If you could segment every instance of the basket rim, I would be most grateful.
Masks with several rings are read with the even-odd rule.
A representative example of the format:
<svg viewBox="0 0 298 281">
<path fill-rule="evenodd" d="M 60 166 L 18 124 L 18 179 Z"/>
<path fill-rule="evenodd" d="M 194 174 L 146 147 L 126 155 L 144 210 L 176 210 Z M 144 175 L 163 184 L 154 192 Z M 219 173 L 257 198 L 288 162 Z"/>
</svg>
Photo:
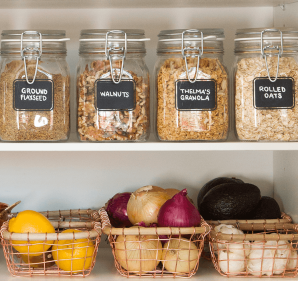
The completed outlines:
<svg viewBox="0 0 298 281">
<path fill-rule="evenodd" d="M 210 232 L 211 228 L 204 220 L 201 216 L 202 226 L 200 227 L 149 227 L 138 227 L 122 228 L 112 227 L 107 213 L 104 207 L 98 211 L 101 219 L 102 225 L 102 230 L 104 234 L 109 235 L 178 235 L 182 235 L 201 234 L 205 236 Z"/>
<path fill-rule="evenodd" d="M 52 225 L 56 228 L 76 228 L 83 227 L 90 228 L 90 230 L 86 230 L 78 232 L 62 233 L 56 233 L 58 232 L 52 233 L 16 233 L 8 231 L 9 219 L 2 224 L 1 230 L 1 238 L 5 240 L 26 241 L 38 241 L 61 240 L 66 240 L 81 239 L 96 238 L 102 234 L 101 226 L 100 222 L 68 222 L 54 221 L 50 221 Z"/>
<path fill-rule="evenodd" d="M 206 220 L 207 223 L 211 225 L 228 224 L 247 223 L 292 223 L 292 219 L 290 215 L 289 215 L 282 211 L 281 216 L 283 218 L 279 219 L 250 219 L 252 220 L 247 219 L 243 219 L 227 220 Z"/>
<path fill-rule="evenodd" d="M 239 228 L 237 229 L 246 230 L 257 230 L 261 231 L 284 230 L 292 230 L 296 233 L 288 234 L 281 234 L 277 233 L 269 234 L 264 233 L 244 234 L 225 234 L 212 229 L 209 234 L 211 238 L 211 241 L 217 240 L 236 241 L 242 241 L 246 240 L 250 241 L 254 240 L 255 241 L 262 241 L 266 240 L 267 241 L 290 240 L 298 240 L 298 224 L 294 224 L 290 223 L 285 224 L 279 223 L 281 224 L 263 224 L 238 224 Z"/>
</svg>

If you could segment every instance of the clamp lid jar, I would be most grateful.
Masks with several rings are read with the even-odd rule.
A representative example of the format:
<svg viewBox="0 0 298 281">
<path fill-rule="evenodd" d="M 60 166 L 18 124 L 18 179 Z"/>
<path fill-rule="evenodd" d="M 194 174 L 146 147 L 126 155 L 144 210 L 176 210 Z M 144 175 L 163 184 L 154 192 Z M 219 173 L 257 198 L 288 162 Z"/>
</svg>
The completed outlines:
<svg viewBox="0 0 298 281">
<path fill-rule="evenodd" d="M 146 65 L 144 61 L 144 57 L 146 53 L 145 46 L 145 41 L 150 40 L 145 37 L 143 30 L 105 30 L 82 30 L 80 41 L 80 59 L 78 67 L 77 91 L 78 113 L 78 136 L 81 141 L 144 141 L 148 139 L 149 133 L 149 73 Z"/>
<path fill-rule="evenodd" d="M 228 125 L 229 121 L 228 108 L 228 77 L 227 72 L 222 62 L 224 33 L 222 29 L 191 29 L 189 30 L 165 30 L 160 32 L 157 51 L 159 58 L 156 64 L 157 114 L 157 134 L 159 139 L 165 141 L 187 141 L 198 140 L 211 141 L 226 140 L 228 133 Z"/>
<path fill-rule="evenodd" d="M 56 141 L 67 140 L 69 136 L 69 71 L 66 59 L 66 41 L 70 39 L 65 37 L 65 31 L 57 30 L 39 30 L 35 31 L 17 30 L 6 30 L 2 32 L 1 41 L 0 98 L 0 139 L 6 141 Z"/>
<path fill-rule="evenodd" d="M 256 29 L 245 29 L 237 30 L 235 41 L 235 54 L 236 58 L 235 67 L 235 87 L 234 91 L 235 99 L 235 124 L 237 137 L 241 140 L 256 141 L 298 141 L 298 108 L 297 103 L 298 83 L 298 65 L 297 61 L 298 43 L 298 30 L 290 28 L 271 28 L 267 29 L 263 28 Z"/>
</svg>

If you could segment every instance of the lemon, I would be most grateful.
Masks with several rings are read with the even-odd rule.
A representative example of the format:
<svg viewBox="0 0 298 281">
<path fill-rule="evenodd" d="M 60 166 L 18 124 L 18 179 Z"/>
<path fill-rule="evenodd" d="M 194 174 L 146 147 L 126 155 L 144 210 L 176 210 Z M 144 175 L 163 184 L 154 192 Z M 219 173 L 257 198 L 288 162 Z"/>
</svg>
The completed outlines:
<svg viewBox="0 0 298 281">
<path fill-rule="evenodd" d="M 21 212 L 14 218 L 10 219 L 8 228 L 9 232 L 16 233 L 55 233 L 55 230 L 50 221 L 43 215 L 35 211 L 30 210 L 26 210 Z M 11 242 L 13 246 L 16 250 L 22 254 L 33 256 L 38 256 L 49 249 L 53 243 L 53 241 L 22 241 L 12 240 Z"/>
<path fill-rule="evenodd" d="M 70 240 L 59 240 L 55 241 L 52 250 L 53 257 L 57 265 L 60 269 L 74 273 L 77 273 L 87 269 L 91 266 L 93 259 L 93 254 L 95 248 L 93 242 L 87 239 L 74 239 Z M 60 233 L 70 233 L 81 232 L 80 230 L 72 229 L 68 229 Z"/>
</svg>

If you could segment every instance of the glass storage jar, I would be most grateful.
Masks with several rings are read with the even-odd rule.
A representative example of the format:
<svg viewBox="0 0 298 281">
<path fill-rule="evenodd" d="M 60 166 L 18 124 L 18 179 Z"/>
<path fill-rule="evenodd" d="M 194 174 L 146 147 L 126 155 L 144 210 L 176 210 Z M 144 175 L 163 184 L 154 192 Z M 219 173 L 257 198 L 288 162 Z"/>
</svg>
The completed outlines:
<svg viewBox="0 0 298 281">
<path fill-rule="evenodd" d="M 252 141 L 298 141 L 298 64 L 297 60 L 298 42 L 298 30 L 289 28 L 271 29 L 266 29 L 258 28 L 256 29 L 245 29 L 237 30 L 235 41 L 235 52 L 236 60 L 234 70 L 235 123 L 236 133 L 239 140 Z"/>
<path fill-rule="evenodd" d="M 78 136 L 81 141 L 144 141 L 148 139 L 149 135 L 149 73 L 146 65 L 144 61 L 144 57 L 146 53 L 145 46 L 146 39 L 143 30 L 82 30 L 80 40 L 80 58 L 77 71 L 77 103 L 78 109 L 77 122 Z"/>
<path fill-rule="evenodd" d="M 189 30 L 165 30 L 160 32 L 157 51 L 159 57 L 155 67 L 157 106 L 156 122 L 158 138 L 163 141 L 192 141 L 196 140 L 207 141 L 215 141 L 226 140 L 228 135 L 229 120 L 228 97 L 228 75 L 222 61 L 223 57 L 223 47 L 224 33 L 222 29 L 193 29 Z"/>
<path fill-rule="evenodd" d="M 2 32 L 1 43 L 0 96 L 0 139 L 4 141 L 58 141 L 67 140 L 69 136 L 70 119 L 69 106 L 69 69 L 66 60 L 66 44 L 65 31 L 57 30 L 42 30 L 36 31 L 14 30 L 6 30 Z"/>
</svg>

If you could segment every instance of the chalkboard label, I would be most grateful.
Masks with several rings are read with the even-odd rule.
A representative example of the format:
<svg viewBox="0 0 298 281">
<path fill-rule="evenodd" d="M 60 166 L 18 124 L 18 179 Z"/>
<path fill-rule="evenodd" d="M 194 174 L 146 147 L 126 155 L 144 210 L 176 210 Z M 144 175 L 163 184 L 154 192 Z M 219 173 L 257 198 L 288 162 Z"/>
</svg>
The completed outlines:
<svg viewBox="0 0 298 281">
<path fill-rule="evenodd" d="M 187 80 L 176 80 L 176 110 L 185 110 L 210 111 L 215 110 L 217 106 L 217 102 L 216 81 L 214 80 L 198 80 L 192 84 Z"/>
<path fill-rule="evenodd" d="M 294 79 L 289 77 L 279 77 L 275 82 L 271 82 L 267 77 L 254 78 L 254 107 L 257 109 L 290 109 L 294 107 L 295 103 L 295 90 Z"/>
<path fill-rule="evenodd" d="M 20 110 L 25 111 L 49 111 L 53 110 L 54 104 L 53 98 L 54 94 L 54 85 L 52 80 L 36 79 L 33 84 L 28 84 L 24 78 L 19 80 L 14 80 L 13 103 L 14 109 L 18 111 Z"/>
<path fill-rule="evenodd" d="M 132 80 L 122 80 L 119 84 L 115 84 L 112 80 L 102 80 L 100 79 L 95 81 L 95 91 L 96 95 L 95 102 L 95 106 L 99 111 L 103 111 L 116 110 L 116 111 L 125 110 L 127 111 L 134 110 L 135 106 L 135 82 Z"/>
</svg>

